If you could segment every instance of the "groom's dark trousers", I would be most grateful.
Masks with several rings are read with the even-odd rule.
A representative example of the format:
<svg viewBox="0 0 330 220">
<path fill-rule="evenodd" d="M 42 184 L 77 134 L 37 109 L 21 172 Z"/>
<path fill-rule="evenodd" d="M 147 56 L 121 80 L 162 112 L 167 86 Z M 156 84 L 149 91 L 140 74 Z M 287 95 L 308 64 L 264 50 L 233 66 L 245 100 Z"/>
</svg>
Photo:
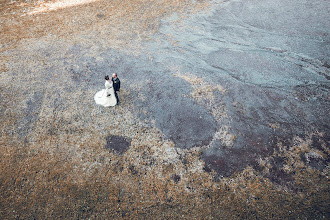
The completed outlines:
<svg viewBox="0 0 330 220">
<path fill-rule="evenodd" d="M 118 93 L 120 89 L 120 82 L 119 78 L 112 78 L 113 86 L 115 95 L 117 102 L 117 104 L 121 103 L 119 101 Z"/>
</svg>

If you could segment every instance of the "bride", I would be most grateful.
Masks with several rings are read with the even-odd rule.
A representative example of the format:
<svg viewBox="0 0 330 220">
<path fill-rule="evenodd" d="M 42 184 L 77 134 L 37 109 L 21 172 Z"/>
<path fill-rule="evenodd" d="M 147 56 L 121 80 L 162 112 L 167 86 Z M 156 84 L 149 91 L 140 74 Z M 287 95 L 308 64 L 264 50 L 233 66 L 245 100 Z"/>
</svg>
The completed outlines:
<svg viewBox="0 0 330 220">
<path fill-rule="evenodd" d="M 95 94 L 94 99 L 96 103 L 105 107 L 114 106 L 117 104 L 116 98 L 114 94 L 113 84 L 109 76 L 105 76 L 105 81 L 106 79 L 105 85 L 105 89 L 103 89 Z"/>
</svg>

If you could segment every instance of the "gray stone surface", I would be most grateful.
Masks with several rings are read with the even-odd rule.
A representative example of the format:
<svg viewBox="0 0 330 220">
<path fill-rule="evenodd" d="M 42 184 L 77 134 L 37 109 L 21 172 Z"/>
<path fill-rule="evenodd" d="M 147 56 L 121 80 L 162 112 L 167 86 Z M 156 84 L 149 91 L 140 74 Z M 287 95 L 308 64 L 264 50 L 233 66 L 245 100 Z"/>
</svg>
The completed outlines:
<svg viewBox="0 0 330 220">
<path fill-rule="evenodd" d="M 188 72 L 224 87 L 228 92 L 218 101 L 224 103 L 226 111 L 229 117 L 218 122 L 218 128 L 224 125 L 228 125 L 232 133 L 236 135 L 233 147 L 229 149 L 220 144 L 213 144 L 204 151 L 203 157 L 208 167 L 216 170 L 221 175 L 230 175 L 235 171 L 243 169 L 247 164 L 254 165 L 259 157 L 263 157 L 272 153 L 278 142 L 283 142 L 290 146 L 289 140 L 296 136 L 304 136 L 315 131 L 323 132 L 327 141 L 329 130 L 329 69 L 330 33 L 329 16 L 329 4 L 325 1 L 266 1 L 228 1 L 222 4 L 216 4 L 208 14 L 186 19 L 183 25 L 173 25 L 175 16 L 163 23 L 158 37 L 160 42 L 149 44 L 155 61 L 170 69 L 161 73 L 170 78 L 174 69 L 182 73 Z M 158 121 L 166 120 L 170 122 L 161 126 L 162 131 L 173 131 L 177 128 L 177 124 L 170 123 L 171 119 L 165 119 L 166 114 L 157 111 L 152 113 Z M 193 138 L 199 128 L 193 128 L 196 132 L 183 132 L 186 143 L 194 142 Z M 169 99 L 152 95 L 153 90 L 146 91 L 150 99 L 149 104 L 155 98 L 159 103 Z M 175 93 L 177 97 L 187 93 L 185 88 L 175 88 Z M 196 118 L 197 114 L 207 119 L 205 114 L 190 108 Z M 167 82 L 157 87 L 171 87 Z M 169 40 L 176 42 L 176 46 L 169 44 Z M 187 111 L 188 106 L 184 106 L 181 111 Z M 191 124 L 187 124 L 186 129 L 191 129 Z M 186 147 L 183 143 L 177 147 Z M 203 131 L 209 133 L 212 129 Z M 208 118 L 207 123 L 212 124 Z M 276 124 L 277 128 L 271 127 Z"/>
</svg>

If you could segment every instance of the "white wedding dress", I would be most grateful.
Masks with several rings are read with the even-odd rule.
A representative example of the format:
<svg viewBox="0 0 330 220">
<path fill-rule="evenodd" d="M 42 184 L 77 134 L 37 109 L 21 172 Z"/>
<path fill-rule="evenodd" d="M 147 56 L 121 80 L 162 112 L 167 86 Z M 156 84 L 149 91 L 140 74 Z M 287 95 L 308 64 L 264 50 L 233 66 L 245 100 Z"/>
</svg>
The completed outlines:
<svg viewBox="0 0 330 220">
<path fill-rule="evenodd" d="M 96 103 L 97 104 L 101 105 L 105 107 L 114 106 L 117 104 L 116 98 L 114 94 L 114 90 L 112 84 L 113 83 L 106 80 L 105 85 L 105 89 L 103 89 L 95 94 L 94 99 Z"/>
</svg>

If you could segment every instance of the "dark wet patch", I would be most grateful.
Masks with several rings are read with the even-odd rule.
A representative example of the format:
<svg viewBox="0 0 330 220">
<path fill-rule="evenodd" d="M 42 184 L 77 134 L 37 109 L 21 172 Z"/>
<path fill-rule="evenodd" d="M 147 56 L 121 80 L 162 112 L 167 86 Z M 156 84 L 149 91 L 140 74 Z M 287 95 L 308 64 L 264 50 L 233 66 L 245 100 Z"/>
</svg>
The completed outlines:
<svg viewBox="0 0 330 220">
<path fill-rule="evenodd" d="M 233 149 L 229 150 L 229 149 L 216 150 L 214 153 L 214 149 L 210 149 L 205 151 L 204 151 L 202 155 L 202 158 L 205 162 L 204 170 L 208 172 L 215 171 L 217 175 L 215 176 L 220 177 L 224 177 L 230 176 L 234 173 L 243 170 L 250 161 L 252 157 L 247 156 L 247 151 L 243 149 Z"/>
<path fill-rule="evenodd" d="M 190 148 L 196 146 L 203 146 L 210 143 L 217 128 L 217 123 L 211 114 L 205 108 L 195 103 L 192 99 L 184 97 L 190 92 L 191 86 L 187 83 L 180 79 L 166 76 L 167 73 L 162 73 L 164 76 L 154 77 L 149 76 L 148 82 L 145 87 L 145 94 L 148 100 L 146 102 L 142 102 L 141 108 L 146 108 L 148 115 L 148 120 L 156 120 L 156 126 L 165 134 L 166 138 L 170 139 L 180 148 Z"/>
<path fill-rule="evenodd" d="M 122 154 L 127 151 L 130 146 L 131 142 L 131 139 L 126 137 L 120 136 L 110 136 L 106 137 L 106 139 L 107 142 L 105 146 L 105 149 L 111 149 L 116 153 L 121 155 Z"/>
</svg>

